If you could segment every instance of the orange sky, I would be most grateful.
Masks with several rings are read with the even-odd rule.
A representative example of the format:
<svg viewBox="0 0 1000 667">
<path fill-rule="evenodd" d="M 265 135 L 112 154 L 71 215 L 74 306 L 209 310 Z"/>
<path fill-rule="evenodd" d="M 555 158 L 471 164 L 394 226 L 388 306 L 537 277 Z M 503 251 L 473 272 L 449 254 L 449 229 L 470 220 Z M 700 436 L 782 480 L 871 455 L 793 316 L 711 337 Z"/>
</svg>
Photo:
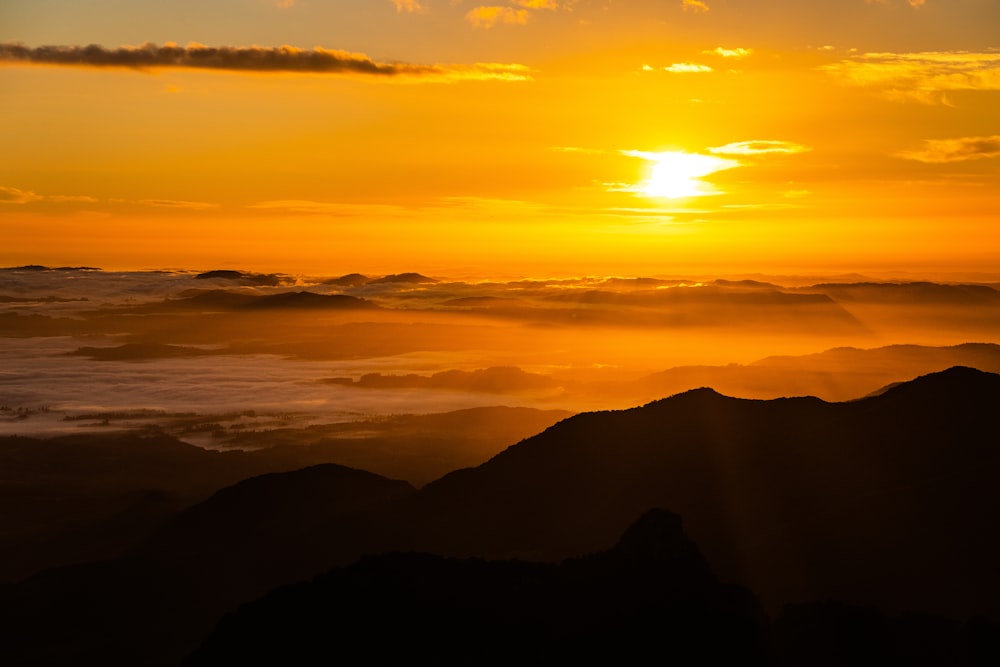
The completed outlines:
<svg viewBox="0 0 1000 667">
<path fill-rule="evenodd" d="M 1000 0 L 725 0 L 627 1 L 515 0 L 488 5 L 448 0 L 229 0 L 217 2 L 130 0 L 13 0 L 0 7 L 0 266 L 33 263 L 121 268 L 234 268 L 329 273 L 413 270 L 437 274 L 506 275 L 777 271 L 1000 272 Z"/>
</svg>

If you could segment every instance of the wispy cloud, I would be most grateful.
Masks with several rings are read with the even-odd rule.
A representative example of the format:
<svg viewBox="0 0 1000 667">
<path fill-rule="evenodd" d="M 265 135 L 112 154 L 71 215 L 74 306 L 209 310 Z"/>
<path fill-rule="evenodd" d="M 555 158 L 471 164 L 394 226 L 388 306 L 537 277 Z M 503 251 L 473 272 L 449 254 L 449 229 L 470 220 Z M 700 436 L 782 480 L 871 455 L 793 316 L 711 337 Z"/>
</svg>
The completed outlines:
<svg viewBox="0 0 1000 667">
<path fill-rule="evenodd" d="M 672 73 L 704 73 L 713 71 L 712 67 L 706 65 L 688 62 L 684 62 L 680 63 L 675 63 L 664 68 L 665 71 Z"/>
<path fill-rule="evenodd" d="M 353 217 L 364 216 L 368 217 L 389 216 L 397 216 L 406 213 L 407 209 L 398 206 L 375 204 L 350 204 L 309 200 L 268 200 L 250 204 L 245 208 L 301 214 L 327 215 L 338 217 Z"/>
<path fill-rule="evenodd" d="M 555 146 L 550 148 L 550 150 L 558 152 L 582 154 L 595 155 L 600 155 L 609 153 L 605 150 L 572 146 Z"/>
<path fill-rule="evenodd" d="M 701 51 L 704 55 L 716 55 L 725 58 L 743 58 L 753 54 L 753 49 L 740 47 L 729 49 L 720 46 L 714 49 Z"/>
<path fill-rule="evenodd" d="M 442 78 L 448 80 L 491 80 L 514 81 L 532 81 L 531 70 L 528 66 L 517 64 L 489 63 L 476 63 L 471 65 L 450 65 L 446 73 L 443 73 Z"/>
<path fill-rule="evenodd" d="M 404 13 L 416 13 L 425 11 L 424 6 L 416 0 L 392 0 L 392 1 L 396 8 L 397 12 Z"/>
<path fill-rule="evenodd" d="M 555 10 L 561 8 L 561 3 L 557 2 L 554 0 L 513 0 L 512 4 L 531 9 L 542 9 Z"/>
<path fill-rule="evenodd" d="M 949 104 L 947 93 L 955 91 L 1000 91 L 1000 51 L 977 52 L 868 53 L 827 65 L 820 68 L 848 84 L 873 88 L 886 98 L 894 101 L 933 104 Z"/>
<path fill-rule="evenodd" d="M 448 210 L 461 209 L 466 215 L 482 217 L 493 219 L 508 217 L 515 220 L 520 216 L 527 216 L 540 213 L 547 210 L 545 206 L 535 202 L 523 200 L 467 196 L 452 196 L 443 198 L 438 203 L 440 208 Z"/>
<path fill-rule="evenodd" d="M 39 201 L 45 198 L 31 191 L 22 190 L 17 188 L 0 186 L 0 203 L 13 204 L 24 204 Z"/>
<path fill-rule="evenodd" d="M 99 201 L 96 197 L 81 195 L 52 195 L 45 197 L 46 200 L 58 203 L 96 203 Z"/>
<path fill-rule="evenodd" d="M 898 153 L 898 157 L 928 163 L 946 163 L 1000 157 L 1000 135 L 993 135 L 984 137 L 967 137 L 938 140 L 924 140 L 924 149 L 915 151 L 906 151 Z"/>
<path fill-rule="evenodd" d="M 160 46 L 150 43 L 137 47 L 126 46 L 110 49 L 98 45 L 80 46 L 45 46 L 33 48 L 20 44 L 0 43 L 0 62 L 65 66 L 106 67 L 120 67 L 136 69 L 171 68 L 187 68 L 231 71 L 317 73 L 367 75 L 386 77 L 412 77 L 430 81 L 467 80 L 530 80 L 527 67 L 515 64 L 479 63 L 472 65 L 428 65 L 397 63 L 379 63 L 363 54 L 320 48 L 307 50 L 289 46 L 273 47 L 212 47 L 192 43 L 185 47 L 170 43 Z"/>
<path fill-rule="evenodd" d="M 163 208 L 187 209 L 194 210 L 208 210 L 218 208 L 220 204 L 205 202 L 178 200 L 156 199 L 144 199 L 135 202 L 142 205 Z"/>
<path fill-rule="evenodd" d="M 717 147 L 708 148 L 709 153 L 723 155 L 748 155 L 771 154 L 792 154 L 806 152 L 812 149 L 806 146 L 791 142 L 775 140 L 751 140 L 747 141 L 736 142 Z"/>
<path fill-rule="evenodd" d="M 515 9 L 504 6 L 480 6 L 473 9 L 466 14 L 466 20 L 475 27 L 489 29 L 499 23 L 504 24 L 522 25 L 527 23 L 530 13 L 525 9 Z"/>
<path fill-rule="evenodd" d="M 96 197 L 80 195 L 41 195 L 29 190 L 24 190 L 17 188 L 0 186 L 0 204 L 27 204 L 44 201 L 56 203 L 95 203 L 99 201 Z"/>
<path fill-rule="evenodd" d="M 683 10 L 696 13 L 704 13 L 710 11 L 710 7 L 706 3 L 699 0 L 682 0 L 681 5 Z"/>
<path fill-rule="evenodd" d="M 891 5 L 896 3 L 896 0 L 865 0 L 866 4 Z M 925 0 L 905 0 L 906 4 L 914 8 L 919 8 L 925 6 Z"/>
</svg>

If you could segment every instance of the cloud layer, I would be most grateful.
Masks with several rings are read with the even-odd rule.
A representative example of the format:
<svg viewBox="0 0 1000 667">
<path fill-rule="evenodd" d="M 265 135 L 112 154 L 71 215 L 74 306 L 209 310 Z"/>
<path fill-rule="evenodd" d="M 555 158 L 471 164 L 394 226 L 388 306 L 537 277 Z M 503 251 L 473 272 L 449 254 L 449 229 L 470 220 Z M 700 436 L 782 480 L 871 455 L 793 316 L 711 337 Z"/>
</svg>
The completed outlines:
<svg viewBox="0 0 1000 667">
<path fill-rule="evenodd" d="M 810 151 L 808 147 L 792 142 L 776 140 L 750 140 L 727 144 L 722 146 L 709 148 L 708 151 L 713 154 L 730 155 L 786 154 L 800 153 Z"/>
<path fill-rule="evenodd" d="M 29 190 L 23 190 L 18 188 L 5 186 L 0 186 L 0 204 L 27 204 L 44 201 L 59 203 L 95 203 L 99 201 L 97 198 L 83 195 L 41 195 Z"/>
<path fill-rule="evenodd" d="M 925 140 L 923 150 L 900 152 L 899 157 L 927 163 L 947 163 L 989 158 L 1000 157 L 1000 135 L 980 137 L 967 137 L 938 140 Z"/>
<path fill-rule="evenodd" d="M 876 89 L 886 98 L 896 101 L 932 104 L 948 104 L 947 93 L 958 91 L 1000 91 L 1000 52 L 989 51 L 980 53 L 962 52 L 878 53 L 868 53 L 819 68 L 847 83 Z"/>
</svg>

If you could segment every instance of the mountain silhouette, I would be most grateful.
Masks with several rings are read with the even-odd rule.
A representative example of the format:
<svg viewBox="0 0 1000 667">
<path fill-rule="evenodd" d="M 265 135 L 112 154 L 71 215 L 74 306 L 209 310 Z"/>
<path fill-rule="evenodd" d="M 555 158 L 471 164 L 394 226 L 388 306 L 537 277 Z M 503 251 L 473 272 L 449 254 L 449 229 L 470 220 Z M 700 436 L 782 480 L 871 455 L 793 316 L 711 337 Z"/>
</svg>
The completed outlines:
<svg viewBox="0 0 1000 667">
<path fill-rule="evenodd" d="M 868 349 L 849 347 L 833 348 L 816 354 L 772 356 L 744 365 L 736 364 L 721 366 L 678 366 L 643 377 L 626 385 L 607 387 L 608 392 L 654 397 L 676 393 L 702 382 L 724 393 L 749 398 L 774 398 L 784 396 L 814 395 L 832 401 L 851 400 L 877 391 L 889 384 L 960 365 L 991 372 L 1000 372 L 1000 345 L 988 343 L 965 343 L 951 346 L 892 345 Z"/>
<path fill-rule="evenodd" d="M 356 380 L 352 378 L 330 378 L 327 383 L 364 388 L 391 389 L 400 388 L 442 389 L 494 393 L 504 393 L 552 388 L 557 384 L 550 376 L 527 372 L 517 367 L 506 366 L 464 371 L 455 369 L 437 372 L 431 375 L 408 374 L 404 375 L 375 373 L 366 373 Z"/>
<path fill-rule="evenodd" d="M 150 342 L 143 342 L 139 343 L 126 343 L 118 346 L 108 347 L 81 347 L 67 354 L 75 356 L 83 356 L 102 361 L 119 361 L 182 358 L 209 355 L 217 353 L 212 351 L 200 348 Z"/>
<path fill-rule="evenodd" d="M 995 432 L 995 415 L 1000 402 L 1000 376 L 960 366 L 897 386 L 876 397 L 833 405 L 811 397 L 757 401 L 725 397 L 709 389 L 694 390 L 630 410 L 580 414 L 506 450 L 478 468 L 456 471 L 425 487 L 400 511 L 398 527 L 409 548 L 453 555 L 555 560 L 601 548 L 634 516 L 649 507 L 669 507 L 684 516 L 690 533 L 723 579 L 751 586 L 771 609 L 796 600 L 832 598 L 893 609 L 918 609 L 961 616 L 992 610 L 1000 599 L 1000 541 L 992 527 L 1000 509 L 1000 449 L 988 434 Z"/>
<path fill-rule="evenodd" d="M 259 295 L 222 290 L 187 290 L 178 298 L 155 304 L 146 304 L 132 309 L 155 312 L 164 308 L 176 308 L 184 310 L 197 309 L 224 310 L 301 309 L 348 309 L 379 308 L 376 305 L 364 299 L 341 294 L 327 295 L 306 291 L 298 291 L 264 295 Z"/>
<path fill-rule="evenodd" d="M 337 278 L 333 278 L 323 281 L 323 284 L 334 285 L 346 287 L 354 287 L 361 286 L 367 283 L 371 280 L 370 278 L 358 273 L 352 273 L 341 276 Z"/>
<path fill-rule="evenodd" d="M 293 282 L 291 278 L 277 274 L 266 274 L 233 270 L 212 270 L 195 275 L 195 279 L 219 279 L 238 282 L 242 284 L 262 286 L 276 286 Z"/>
<path fill-rule="evenodd" d="M 296 291 L 262 296 L 245 307 L 260 309 L 303 308 L 356 309 L 367 308 L 371 309 L 378 308 L 375 304 L 360 298 L 339 294 L 327 295 L 306 291 Z"/>
<path fill-rule="evenodd" d="M 369 556 L 348 567 L 336 569 L 308 583 L 281 588 L 224 619 L 209 641 L 184 664 L 191 665 L 237 664 L 246 661 L 276 664 L 326 664 L 348 656 L 362 664 L 466 665 L 547 664 L 640 664 L 652 658 L 685 664 L 765 664 L 767 650 L 764 618 L 750 592 L 718 584 L 696 546 L 684 534 L 679 517 L 663 510 L 652 510 L 643 515 L 610 550 L 572 559 L 559 565 L 513 561 L 459 560 L 412 552 Z"/>
<path fill-rule="evenodd" d="M 1000 305 L 1000 291 L 986 285 L 966 284 L 945 284 L 921 281 L 880 283 L 870 282 L 846 283 L 824 283 L 801 289 L 811 292 L 820 292 L 828 295 L 840 302 L 849 302 L 862 301 L 880 303 L 931 303 L 955 305 Z"/>
<path fill-rule="evenodd" d="M 366 514 L 390 501 L 416 492 L 409 483 L 334 464 L 322 464 L 291 472 L 262 474 L 221 490 L 209 499 L 182 512 L 129 556 L 164 569 L 190 586 L 196 582 L 201 595 L 215 588 L 215 592 L 204 596 L 208 604 L 226 605 L 245 600 L 253 588 L 257 596 L 282 583 L 314 575 L 331 563 L 349 562 L 368 552 L 383 550 L 381 531 L 373 531 Z M 218 579 L 219 570 L 209 564 L 213 562 L 224 563 L 224 585 Z"/>
<path fill-rule="evenodd" d="M 418 284 L 437 283 L 437 280 L 414 272 L 406 272 L 404 273 L 387 275 L 383 277 L 369 280 L 365 283 L 371 285 L 380 284 L 394 283 L 413 284 Z"/>
<path fill-rule="evenodd" d="M 1000 599 L 1000 544 L 995 525 L 1000 512 L 1000 449 L 995 438 L 1000 376 L 957 366 L 892 387 L 880 395 L 840 404 L 807 397 L 764 401 L 730 398 L 704 387 L 628 410 L 578 414 L 510 447 L 478 467 L 455 471 L 415 492 L 400 483 L 334 467 L 267 476 L 236 485 L 184 513 L 127 556 L 111 562 L 51 570 L 0 591 L 0 624 L 10 631 L 13 663 L 43 654 L 56 663 L 156 664 L 194 649 L 222 614 L 276 586 L 349 564 L 363 553 L 418 552 L 446 557 L 563 563 L 558 572 L 617 567 L 619 574 L 565 598 L 588 616 L 587 597 L 615 596 L 615 590 L 672 590 L 667 599 L 697 603 L 713 619 L 724 608 L 733 635 L 753 645 L 746 593 L 710 593 L 719 580 L 750 588 L 772 616 L 786 604 L 838 599 L 849 609 L 875 608 L 891 617 L 908 610 L 963 619 L 997 612 Z M 347 619 L 388 613 L 386 627 L 433 618 L 493 643 L 502 640 L 478 624 L 498 617 L 460 597 L 429 607 L 396 584 L 433 576 L 413 565 L 398 577 L 386 563 L 413 563 L 420 558 L 406 555 L 359 562 L 377 565 L 360 593 L 352 582 L 328 613 Z M 635 617 L 623 601 L 623 616 L 604 616 L 557 637 L 595 638 L 553 645 L 614 661 L 606 649 L 650 618 L 657 629 L 701 617 L 685 605 L 684 613 Z M 785 617 L 795 638 L 817 626 L 821 635 L 855 617 L 854 612 L 795 615 Z M 553 566 L 520 564 L 490 590 L 540 581 Z M 684 517 L 684 531 L 699 548 L 679 536 L 679 520 L 658 514 L 618 539 L 623 529 L 654 507 L 666 507 Z M 513 623 L 512 637 L 553 627 L 530 616 L 499 616 Z M 978 643 L 996 630 L 970 621 L 961 627 Z M 575 558 L 619 543 L 611 555 Z M 787 664 L 862 664 L 824 659 Z M 641 584 L 616 584 L 631 571 Z M 899 631 L 912 637 L 918 624 L 902 624 Z M 452 581 L 451 590 L 484 590 Z M 659 602 L 640 598 L 642 609 Z M 698 638 L 701 625 L 685 631 Z"/>
<path fill-rule="evenodd" d="M 324 571 L 333 563 L 349 563 L 367 552 L 384 551 L 383 536 L 367 515 L 392 498 L 413 493 L 410 484 L 331 464 L 253 478 L 222 490 L 204 502 L 182 512 L 137 549 L 112 562 L 84 564 L 44 571 L 15 586 L 0 586 L 0 623 L 9 637 L 0 653 L 7 664 L 91 664 L 114 665 L 172 664 L 201 641 L 222 613 L 277 586 Z"/>
</svg>

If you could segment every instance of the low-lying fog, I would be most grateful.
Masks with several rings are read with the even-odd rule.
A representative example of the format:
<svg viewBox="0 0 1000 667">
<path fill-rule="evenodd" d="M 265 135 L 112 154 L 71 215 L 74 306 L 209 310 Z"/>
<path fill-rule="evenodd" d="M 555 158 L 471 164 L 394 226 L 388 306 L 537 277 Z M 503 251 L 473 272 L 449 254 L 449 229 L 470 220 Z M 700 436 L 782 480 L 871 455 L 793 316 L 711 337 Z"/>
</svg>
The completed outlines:
<svg viewBox="0 0 1000 667">
<path fill-rule="evenodd" d="M 467 283 L 418 275 L 304 277 L 224 271 L 107 272 L 82 268 L 20 267 L 0 270 L 0 434 L 35 435 L 169 423 L 184 440 L 207 447 L 226 446 L 234 433 L 501 405 L 577 411 L 628 407 L 694 387 L 711 386 L 723 393 L 753 398 L 810 394 L 832 401 L 860 397 L 887 384 L 960 363 L 1000 371 L 1000 294 L 996 284 L 882 283 L 855 276 L 838 280 L 714 280 L 593 278 L 564 280 Z"/>
</svg>

